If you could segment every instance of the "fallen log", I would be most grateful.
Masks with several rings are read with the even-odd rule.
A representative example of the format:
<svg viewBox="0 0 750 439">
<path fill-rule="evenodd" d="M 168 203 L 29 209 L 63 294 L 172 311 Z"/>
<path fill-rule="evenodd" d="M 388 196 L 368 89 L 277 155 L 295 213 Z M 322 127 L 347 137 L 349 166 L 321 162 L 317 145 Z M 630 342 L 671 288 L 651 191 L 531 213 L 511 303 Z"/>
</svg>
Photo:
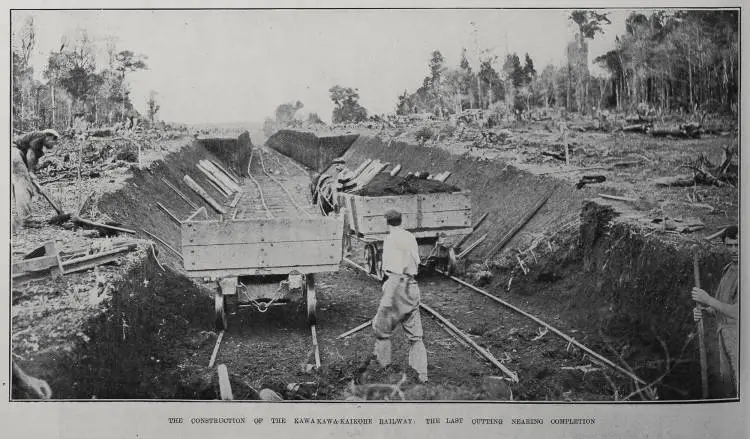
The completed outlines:
<svg viewBox="0 0 750 439">
<path fill-rule="evenodd" d="M 628 125 L 623 127 L 622 130 L 624 132 L 635 132 L 646 133 L 651 125 L 652 124 L 636 124 L 634 125 Z"/>
<path fill-rule="evenodd" d="M 656 186 L 671 187 L 687 187 L 696 185 L 695 176 L 681 175 L 679 176 L 671 176 L 656 178 L 651 180 Z"/>
<path fill-rule="evenodd" d="M 695 138 L 700 136 L 700 126 L 696 127 L 692 125 L 684 124 L 685 125 L 669 126 L 654 126 L 649 130 L 649 134 L 655 137 L 663 137 L 686 138 Z"/>
<path fill-rule="evenodd" d="M 566 162 L 566 157 L 564 154 L 560 153 L 555 153 L 546 151 L 542 151 L 540 155 L 547 156 L 548 156 L 556 159 L 560 161 Z"/>
<path fill-rule="evenodd" d="M 582 176 L 578 183 L 576 184 L 576 188 L 579 189 L 583 188 L 585 185 L 590 184 L 602 183 L 606 181 L 606 177 L 602 175 L 586 175 Z"/>
</svg>

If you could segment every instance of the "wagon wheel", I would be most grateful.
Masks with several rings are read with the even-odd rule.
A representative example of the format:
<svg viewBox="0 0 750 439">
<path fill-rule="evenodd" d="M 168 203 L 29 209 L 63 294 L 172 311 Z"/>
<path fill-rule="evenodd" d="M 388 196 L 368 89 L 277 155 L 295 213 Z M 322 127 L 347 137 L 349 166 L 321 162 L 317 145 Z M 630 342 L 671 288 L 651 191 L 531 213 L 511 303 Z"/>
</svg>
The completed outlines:
<svg viewBox="0 0 750 439">
<path fill-rule="evenodd" d="M 214 303 L 215 307 L 215 320 L 214 322 L 216 329 L 220 331 L 228 329 L 227 318 L 227 314 L 225 308 L 225 299 L 223 294 L 219 291 L 215 293 L 215 299 Z"/>
<path fill-rule="evenodd" d="M 370 274 L 375 274 L 377 269 L 377 253 L 375 245 L 371 243 L 365 244 L 365 256 L 364 254 L 365 262 L 365 266 L 368 270 Z"/>
<path fill-rule="evenodd" d="M 239 307 L 238 305 L 239 299 L 237 294 L 230 295 L 224 295 L 225 307 L 225 313 L 228 316 L 237 314 Z"/>
<path fill-rule="evenodd" d="M 378 248 L 377 244 L 373 243 L 374 255 L 375 255 L 374 262 L 375 260 L 374 267 L 374 273 L 378 278 L 382 280 L 384 276 L 383 267 L 382 269 L 383 264 L 382 255 L 382 248 Z"/>
<path fill-rule="evenodd" d="M 307 322 L 310 326 L 316 324 L 316 311 L 317 303 L 315 285 L 314 275 L 310 273 L 305 276 L 306 277 L 305 292 L 305 298 L 307 318 Z"/>
<path fill-rule="evenodd" d="M 453 247 L 448 248 L 448 257 L 446 270 L 447 274 L 451 275 L 455 274 L 457 266 L 457 258 Z"/>
</svg>

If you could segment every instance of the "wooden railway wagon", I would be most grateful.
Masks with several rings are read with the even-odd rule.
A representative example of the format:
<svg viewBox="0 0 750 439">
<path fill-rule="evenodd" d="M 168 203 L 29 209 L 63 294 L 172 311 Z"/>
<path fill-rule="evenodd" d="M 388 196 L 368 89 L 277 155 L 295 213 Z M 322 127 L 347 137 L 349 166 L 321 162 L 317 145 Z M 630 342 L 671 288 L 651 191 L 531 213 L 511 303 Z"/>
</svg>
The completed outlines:
<svg viewBox="0 0 750 439">
<path fill-rule="evenodd" d="M 347 241 L 345 245 L 350 246 L 351 238 L 364 242 L 364 251 L 365 267 L 373 274 L 382 278 L 382 243 L 388 232 L 384 214 L 390 209 L 394 209 L 402 213 L 402 226 L 414 234 L 419 245 L 420 255 L 423 261 L 433 259 L 439 262 L 445 270 L 452 271 L 456 262 L 453 244 L 458 237 L 471 233 L 471 191 L 460 191 L 449 193 L 408 194 L 394 196 L 363 196 L 345 193 L 339 194 L 339 204 L 342 208 L 344 220 L 344 231 Z"/>
<path fill-rule="evenodd" d="M 189 276 L 219 279 L 219 288 L 215 296 L 216 327 L 220 329 L 227 328 L 227 313 L 233 313 L 240 307 L 255 307 L 258 311 L 265 312 L 272 306 L 304 304 L 309 324 L 314 325 L 316 308 L 315 273 L 338 271 L 342 253 L 343 221 L 331 217 L 286 218 L 186 221 L 181 224 L 181 237 L 184 266 Z"/>
</svg>

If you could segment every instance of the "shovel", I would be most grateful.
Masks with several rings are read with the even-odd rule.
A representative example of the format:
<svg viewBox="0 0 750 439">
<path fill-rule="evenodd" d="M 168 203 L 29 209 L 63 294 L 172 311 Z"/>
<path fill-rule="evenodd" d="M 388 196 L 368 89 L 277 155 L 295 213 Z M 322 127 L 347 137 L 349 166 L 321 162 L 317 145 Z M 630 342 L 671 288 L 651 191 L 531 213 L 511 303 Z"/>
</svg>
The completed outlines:
<svg viewBox="0 0 750 439">
<path fill-rule="evenodd" d="M 53 224 L 60 225 L 70 220 L 78 225 L 91 227 L 108 232 L 120 232 L 132 234 L 137 233 L 133 230 L 127 229 L 107 224 L 98 223 L 81 218 L 76 214 L 64 212 L 62 208 L 57 201 L 36 182 L 32 180 L 32 182 L 38 191 L 49 203 L 56 212 L 58 214 L 48 220 L 48 224 Z"/>
<path fill-rule="evenodd" d="M 704 324 L 702 319 L 697 322 L 697 329 L 699 340 L 699 348 L 701 372 L 701 379 L 702 397 L 707 400 L 708 396 L 708 379 L 706 347 L 704 337 Z M 700 288 L 699 257 L 697 252 L 697 248 L 694 248 L 693 264 L 694 272 L 694 279 L 695 287 Z M 696 307 L 702 310 L 700 305 L 696 304 Z"/>
<path fill-rule="evenodd" d="M 65 213 L 59 203 L 45 190 L 42 187 L 38 182 L 32 179 L 32 183 L 39 193 L 48 201 L 52 208 L 56 211 L 57 215 L 48 220 L 48 223 L 53 224 L 61 224 L 71 219 L 72 214 L 68 213 Z"/>
</svg>

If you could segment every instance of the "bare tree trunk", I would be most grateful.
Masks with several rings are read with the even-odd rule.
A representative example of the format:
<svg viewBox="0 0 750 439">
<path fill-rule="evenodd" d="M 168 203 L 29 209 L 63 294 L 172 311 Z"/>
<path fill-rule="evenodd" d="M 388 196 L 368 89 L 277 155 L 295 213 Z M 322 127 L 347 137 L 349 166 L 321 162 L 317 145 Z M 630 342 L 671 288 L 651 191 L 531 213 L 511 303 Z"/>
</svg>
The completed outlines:
<svg viewBox="0 0 750 439">
<path fill-rule="evenodd" d="M 52 109 L 51 107 L 52 115 L 52 126 L 55 127 L 56 119 L 56 108 L 55 93 L 55 89 L 54 85 L 50 82 L 51 96 L 51 101 Z"/>
<path fill-rule="evenodd" d="M 689 100 L 690 108 L 692 111 L 693 105 L 693 82 L 692 67 L 691 54 L 689 50 L 688 54 L 688 58 L 689 88 Z"/>
</svg>

